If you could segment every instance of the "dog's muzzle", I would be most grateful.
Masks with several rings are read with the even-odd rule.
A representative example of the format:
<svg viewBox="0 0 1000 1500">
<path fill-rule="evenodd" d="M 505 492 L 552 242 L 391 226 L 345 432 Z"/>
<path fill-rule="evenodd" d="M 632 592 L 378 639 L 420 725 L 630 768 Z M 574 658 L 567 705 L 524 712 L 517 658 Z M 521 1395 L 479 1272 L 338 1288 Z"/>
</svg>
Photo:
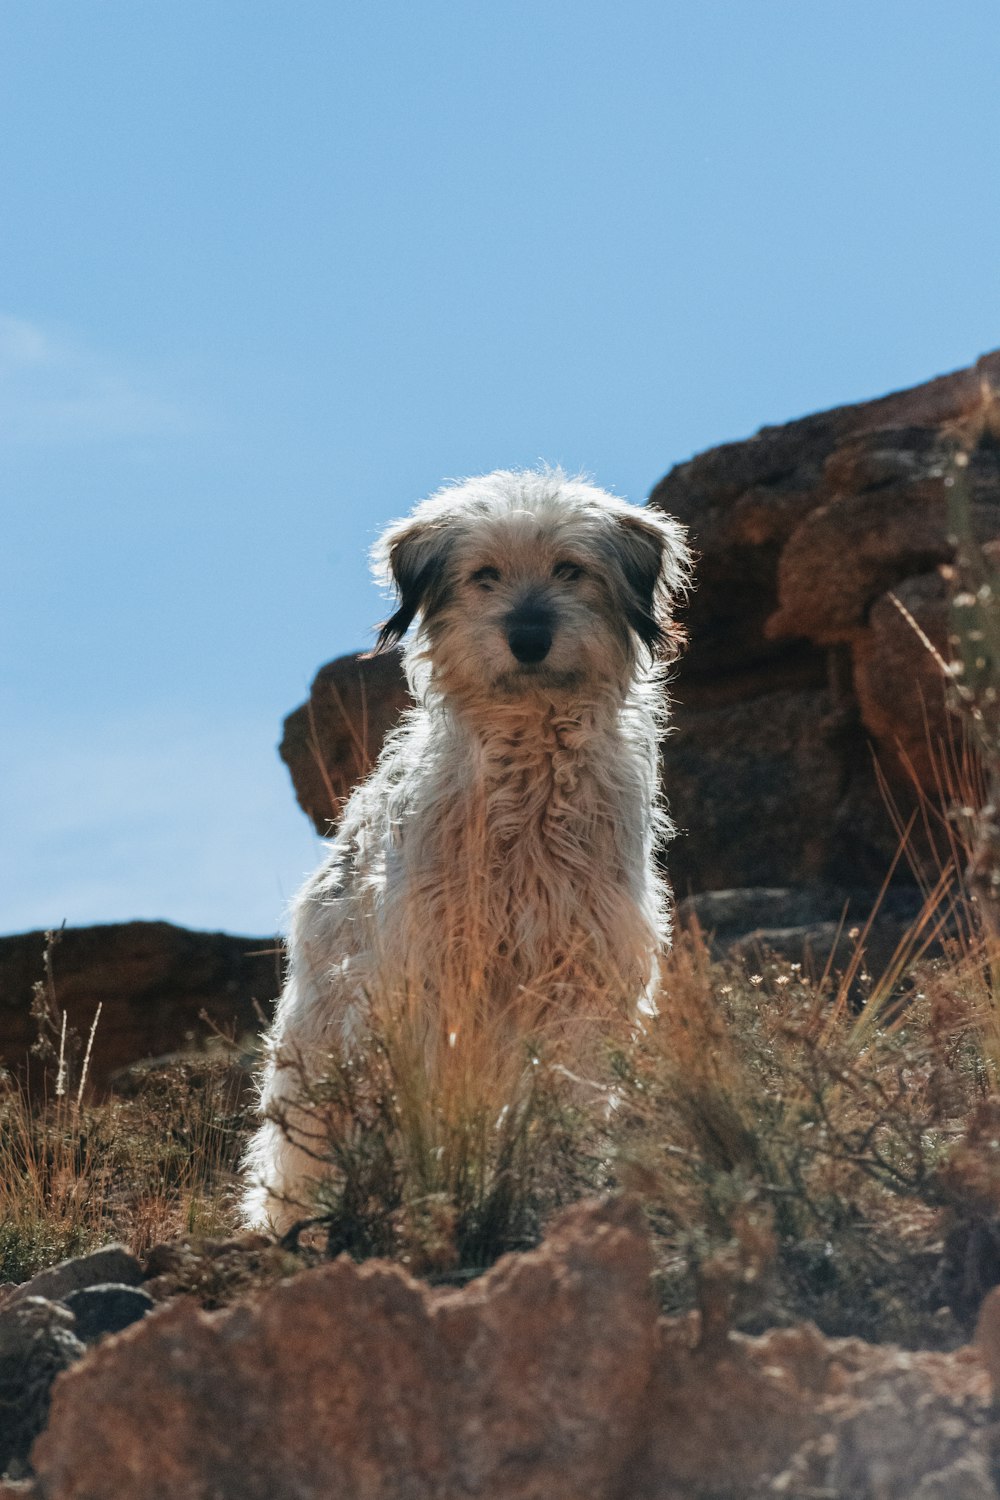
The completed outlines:
<svg viewBox="0 0 1000 1500">
<path fill-rule="evenodd" d="M 509 648 L 518 662 L 524 665 L 532 665 L 541 662 L 548 655 L 553 639 L 553 627 L 550 611 L 536 607 L 518 609 L 508 617 L 506 632 Z"/>
</svg>

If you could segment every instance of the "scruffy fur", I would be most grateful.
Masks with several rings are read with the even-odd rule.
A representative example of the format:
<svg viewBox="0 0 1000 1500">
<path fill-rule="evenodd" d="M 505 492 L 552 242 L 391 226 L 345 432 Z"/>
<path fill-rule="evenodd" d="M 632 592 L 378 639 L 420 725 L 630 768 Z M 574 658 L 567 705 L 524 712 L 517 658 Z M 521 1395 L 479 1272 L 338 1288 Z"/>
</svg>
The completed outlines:
<svg viewBox="0 0 1000 1500">
<path fill-rule="evenodd" d="M 444 489 L 388 529 L 375 550 L 376 566 L 396 587 L 399 607 L 382 628 L 376 650 L 397 644 L 416 621 L 404 655 L 416 706 L 388 740 L 373 773 L 353 792 L 327 856 L 292 904 L 288 976 L 271 1031 L 261 1090 L 262 1122 L 247 1153 L 246 1223 L 282 1229 L 300 1215 L 317 1168 L 288 1127 L 295 1091 L 332 1048 L 356 1044 L 372 1008 L 388 997 L 408 996 L 448 1031 L 447 1007 L 481 996 L 498 1012 L 532 992 L 565 1017 L 652 999 L 659 956 L 669 938 L 668 898 L 654 855 L 671 829 L 659 797 L 657 744 L 665 712 L 663 664 L 675 655 L 680 634 L 671 623 L 671 602 L 686 585 L 689 560 L 681 525 L 656 511 L 639 509 L 558 470 L 501 471 Z"/>
</svg>

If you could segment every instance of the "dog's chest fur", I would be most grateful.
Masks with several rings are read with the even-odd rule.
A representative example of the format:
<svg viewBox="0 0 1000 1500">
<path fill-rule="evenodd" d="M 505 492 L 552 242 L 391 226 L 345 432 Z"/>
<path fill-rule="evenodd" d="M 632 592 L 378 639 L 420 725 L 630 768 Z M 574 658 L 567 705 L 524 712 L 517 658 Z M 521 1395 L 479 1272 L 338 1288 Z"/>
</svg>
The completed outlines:
<svg viewBox="0 0 1000 1500">
<path fill-rule="evenodd" d="M 652 863 L 655 738 L 625 732 L 620 714 L 529 712 L 523 706 L 498 715 L 488 731 L 471 732 L 449 716 L 442 716 L 419 749 L 420 774 L 406 778 L 407 801 L 390 798 L 383 924 L 389 952 L 408 955 L 406 983 L 428 985 L 443 994 L 471 984 L 500 999 L 525 985 L 633 993 L 647 983 L 652 957 L 662 937 L 662 891 Z M 635 806 L 651 809 L 644 828 L 636 828 Z"/>
</svg>

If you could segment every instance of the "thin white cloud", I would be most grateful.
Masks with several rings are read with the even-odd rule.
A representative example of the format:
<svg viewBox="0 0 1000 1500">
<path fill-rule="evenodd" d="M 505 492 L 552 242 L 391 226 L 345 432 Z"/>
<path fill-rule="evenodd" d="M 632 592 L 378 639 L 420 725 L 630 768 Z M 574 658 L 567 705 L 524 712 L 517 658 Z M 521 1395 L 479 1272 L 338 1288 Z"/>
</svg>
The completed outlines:
<svg viewBox="0 0 1000 1500">
<path fill-rule="evenodd" d="M 0 446 L 80 443 L 176 433 L 189 425 L 182 408 L 155 390 L 149 378 L 96 350 L 25 319 L 0 313 Z"/>
</svg>

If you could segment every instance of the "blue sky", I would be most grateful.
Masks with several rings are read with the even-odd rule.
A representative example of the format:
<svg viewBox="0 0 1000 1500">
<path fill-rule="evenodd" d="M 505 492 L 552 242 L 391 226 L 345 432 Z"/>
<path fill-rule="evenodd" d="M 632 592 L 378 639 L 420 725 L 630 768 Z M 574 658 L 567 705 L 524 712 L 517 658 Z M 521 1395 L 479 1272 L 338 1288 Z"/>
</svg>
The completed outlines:
<svg viewBox="0 0 1000 1500">
<path fill-rule="evenodd" d="M 319 852 L 274 750 L 281 725 L 324 660 L 366 644 L 383 605 L 368 579 L 365 551 L 380 528 L 447 477 L 547 458 L 639 500 L 674 461 L 768 423 L 906 385 L 965 364 L 1000 342 L 1000 18 L 995 0 L 755 0 L 342 4 L 243 0 L 0 0 L 0 509 L 0 930 L 146 917 L 265 934 Z"/>
</svg>

